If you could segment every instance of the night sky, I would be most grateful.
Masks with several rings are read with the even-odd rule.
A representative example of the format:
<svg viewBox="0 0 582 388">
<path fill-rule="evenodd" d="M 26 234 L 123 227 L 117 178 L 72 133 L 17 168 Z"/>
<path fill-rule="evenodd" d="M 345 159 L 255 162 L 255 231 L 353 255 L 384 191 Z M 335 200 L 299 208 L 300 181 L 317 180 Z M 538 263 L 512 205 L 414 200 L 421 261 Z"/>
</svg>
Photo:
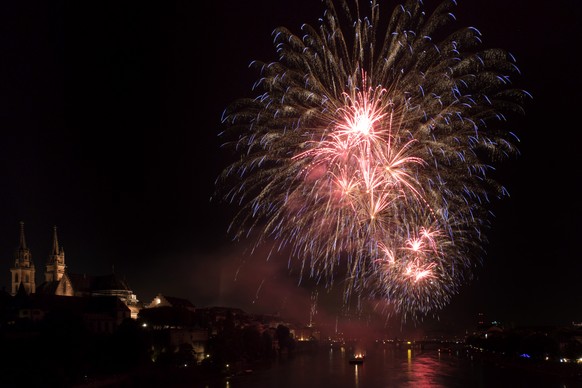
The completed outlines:
<svg viewBox="0 0 582 388">
<path fill-rule="evenodd" d="M 220 147 L 220 115 L 227 105 L 238 98 L 254 96 L 251 87 L 258 75 L 247 65 L 253 60 L 277 60 L 270 32 L 283 25 L 299 35 L 302 22 L 316 26 L 324 8 L 318 0 L 281 1 L 267 0 L 199 2 L 37 1 L 0 3 L 0 285 L 8 287 L 20 220 L 25 223 L 26 236 L 40 283 L 51 245 L 52 227 L 56 225 L 69 272 L 99 275 L 113 272 L 125 278 L 140 300 L 148 302 L 158 293 L 186 298 L 198 306 L 229 305 L 257 312 L 275 312 L 307 319 L 309 292 L 287 269 L 287 256 L 266 258 L 261 249 L 252 257 L 243 253 L 246 242 L 232 243 L 226 229 L 235 208 L 212 198 L 216 177 L 230 158 Z M 578 128 L 582 85 L 578 55 L 581 40 L 582 5 L 576 0 L 559 0 L 534 6 L 530 0 L 459 0 L 456 27 L 475 26 L 483 33 L 484 47 L 500 47 L 514 54 L 523 76 L 512 80 L 533 95 L 524 117 L 510 120 L 505 127 L 519 134 L 521 155 L 498 166 L 501 181 L 512 195 L 492 208 L 496 215 L 483 264 L 475 270 L 475 277 L 439 315 L 441 322 L 472 323 L 478 311 L 493 319 L 512 324 L 565 324 L 582 320 L 580 237 L 582 233 L 579 147 L 582 133 Z M 428 9 L 436 2 L 426 0 Z"/>
</svg>

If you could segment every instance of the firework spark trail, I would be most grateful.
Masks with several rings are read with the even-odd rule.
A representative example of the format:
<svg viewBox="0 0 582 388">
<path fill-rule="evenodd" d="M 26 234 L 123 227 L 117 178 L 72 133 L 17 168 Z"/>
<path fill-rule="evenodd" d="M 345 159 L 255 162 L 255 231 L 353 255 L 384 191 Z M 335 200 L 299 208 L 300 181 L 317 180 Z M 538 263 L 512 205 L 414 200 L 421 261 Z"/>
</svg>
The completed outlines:
<svg viewBox="0 0 582 388">
<path fill-rule="evenodd" d="M 219 184 L 229 188 L 224 197 L 243 205 L 233 224 L 238 239 L 255 227 L 261 231 L 261 239 L 278 238 L 281 246 L 288 246 L 310 276 L 332 285 L 340 268 L 345 269 L 345 300 L 354 294 L 387 300 L 405 316 L 425 315 L 446 305 L 471 274 L 471 267 L 480 260 L 485 240 L 483 230 L 489 227 L 488 206 L 491 198 L 503 196 L 505 189 L 488 176 L 494 162 L 517 152 L 508 133 L 497 127 L 508 112 L 520 112 L 526 92 L 510 87 L 509 75 L 518 72 L 511 56 L 501 49 L 479 50 L 480 34 L 475 28 L 464 28 L 443 36 L 442 28 L 452 20 L 453 1 L 442 2 L 428 17 L 418 1 L 410 0 L 394 9 L 386 30 L 380 31 L 380 7 L 376 0 L 371 0 L 370 17 L 362 17 L 357 2 L 351 11 L 348 2 L 338 0 L 341 18 L 333 0 L 324 0 L 326 10 L 319 29 L 304 24 L 302 39 L 285 28 L 277 28 L 272 36 L 280 60 L 270 63 L 254 62 L 261 75 L 254 88 L 262 92 L 254 99 L 240 99 L 224 112 L 225 136 L 234 136 L 233 145 L 242 158 L 224 170 Z"/>
</svg>

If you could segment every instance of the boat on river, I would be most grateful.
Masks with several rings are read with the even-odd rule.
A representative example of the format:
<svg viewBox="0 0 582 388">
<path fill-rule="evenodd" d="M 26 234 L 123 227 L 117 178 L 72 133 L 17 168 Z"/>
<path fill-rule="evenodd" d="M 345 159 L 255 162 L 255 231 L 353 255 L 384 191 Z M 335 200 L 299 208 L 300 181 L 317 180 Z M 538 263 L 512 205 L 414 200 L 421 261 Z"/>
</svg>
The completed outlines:
<svg viewBox="0 0 582 388">
<path fill-rule="evenodd" d="M 361 353 L 355 353 L 350 356 L 349 363 L 352 364 L 363 364 L 365 359 L 365 354 Z"/>
</svg>

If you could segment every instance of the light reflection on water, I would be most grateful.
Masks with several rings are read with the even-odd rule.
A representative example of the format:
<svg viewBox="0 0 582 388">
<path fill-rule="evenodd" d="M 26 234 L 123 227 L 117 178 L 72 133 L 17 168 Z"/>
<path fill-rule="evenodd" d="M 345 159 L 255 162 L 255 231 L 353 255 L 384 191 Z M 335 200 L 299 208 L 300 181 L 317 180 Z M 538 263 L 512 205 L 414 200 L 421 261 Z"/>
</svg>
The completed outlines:
<svg viewBox="0 0 582 388">
<path fill-rule="evenodd" d="M 574 388 L 581 386 L 563 382 L 556 376 L 536 376 L 524 371 L 510 370 L 461 357 L 454 352 L 423 351 L 415 349 L 404 349 L 391 347 L 368 350 L 365 362 L 360 365 L 349 364 L 349 353 L 341 349 L 322 349 L 315 353 L 301 354 L 275 361 L 263 369 L 256 370 L 250 375 L 237 376 L 228 380 L 205 386 L 209 388 L 260 388 L 264 387 L 291 388 L 330 387 L 337 388 L 399 387 L 421 388 L 520 387 Z"/>
</svg>

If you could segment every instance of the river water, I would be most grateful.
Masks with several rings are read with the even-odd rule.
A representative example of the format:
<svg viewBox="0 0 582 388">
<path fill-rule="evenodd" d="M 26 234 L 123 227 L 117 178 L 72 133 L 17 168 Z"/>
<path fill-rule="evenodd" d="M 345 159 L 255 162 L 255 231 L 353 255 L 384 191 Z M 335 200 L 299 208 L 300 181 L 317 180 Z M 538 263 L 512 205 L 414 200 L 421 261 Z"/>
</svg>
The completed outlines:
<svg viewBox="0 0 582 388">
<path fill-rule="evenodd" d="M 527 368 L 504 365 L 480 358 L 474 358 L 463 350 L 425 350 L 390 347 L 378 347 L 366 350 L 367 354 L 364 364 L 354 365 L 349 363 L 350 352 L 343 348 L 324 348 L 314 351 L 285 357 L 247 373 L 204 385 L 208 388 L 260 388 L 264 387 L 283 388 L 307 388 L 311 387 L 348 388 L 404 387 L 422 388 L 427 387 L 461 388 L 480 387 L 514 387 L 573 388 L 582 387 L 582 379 L 578 377 L 567 377 L 549 373 L 533 366 Z"/>
</svg>

